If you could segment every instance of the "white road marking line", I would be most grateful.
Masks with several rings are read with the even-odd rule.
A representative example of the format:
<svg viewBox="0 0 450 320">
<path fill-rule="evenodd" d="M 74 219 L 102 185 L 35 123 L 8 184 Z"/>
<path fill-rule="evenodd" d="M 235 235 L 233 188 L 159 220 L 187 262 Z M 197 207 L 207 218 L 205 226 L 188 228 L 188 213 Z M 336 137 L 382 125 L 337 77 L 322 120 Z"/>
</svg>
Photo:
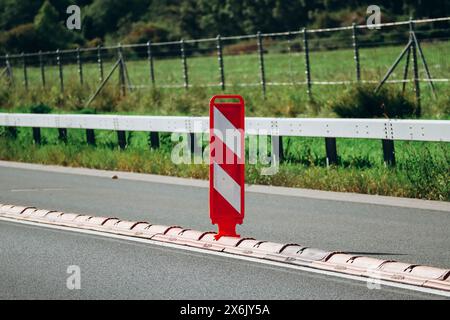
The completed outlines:
<svg viewBox="0 0 450 320">
<path fill-rule="evenodd" d="M 32 188 L 28 189 L 11 189 L 10 192 L 39 192 L 56 191 L 64 191 L 69 189 L 67 188 Z"/>
<path fill-rule="evenodd" d="M 53 229 L 73 232 L 125 240 L 165 247 L 179 249 L 193 252 L 213 255 L 247 261 L 284 268 L 330 276 L 362 282 L 366 282 L 372 278 L 350 275 L 336 272 L 317 269 L 310 267 L 300 266 L 273 261 L 243 256 L 186 246 L 147 239 L 115 234 L 79 228 L 69 227 L 56 225 L 52 225 L 38 222 L 19 220 L 12 218 L 0 217 L 0 221 L 4 221 Z M 424 293 L 446 297 L 450 297 L 450 292 L 436 289 L 422 287 L 376 279 L 379 285 Z"/>
<path fill-rule="evenodd" d="M 351 193 L 327 191 L 297 188 L 279 187 L 275 186 L 249 185 L 246 189 L 246 193 L 255 193 L 323 200 L 337 201 L 398 207 L 446 212 L 450 212 L 450 202 L 383 196 Z M 39 171 L 55 173 L 107 178 L 111 179 L 112 176 L 116 175 L 122 180 L 138 181 L 173 185 L 188 186 L 202 188 L 209 188 L 209 182 L 205 180 L 148 174 L 135 173 L 120 171 L 111 171 L 95 169 L 66 167 L 53 165 L 46 165 L 6 161 L 0 161 L 0 167 Z"/>
</svg>

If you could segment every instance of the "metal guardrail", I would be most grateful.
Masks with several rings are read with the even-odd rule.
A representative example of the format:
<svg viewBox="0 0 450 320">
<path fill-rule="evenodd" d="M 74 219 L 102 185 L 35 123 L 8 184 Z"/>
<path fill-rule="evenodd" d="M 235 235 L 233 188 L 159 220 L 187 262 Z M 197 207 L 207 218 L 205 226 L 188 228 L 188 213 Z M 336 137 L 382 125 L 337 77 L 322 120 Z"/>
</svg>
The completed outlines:
<svg viewBox="0 0 450 320">
<path fill-rule="evenodd" d="M 246 118 L 246 135 L 258 135 L 271 136 L 272 154 L 276 150 L 279 160 L 283 161 L 283 137 L 318 137 L 325 138 L 326 161 L 327 165 L 338 164 L 338 155 L 336 145 L 336 138 L 347 138 L 378 139 L 382 141 L 383 158 L 386 165 L 392 166 L 396 164 L 395 155 L 394 141 L 399 140 L 445 142 L 450 142 L 450 121 L 444 120 L 406 120 L 384 119 L 342 119 L 320 118 Z M 10 127 L 16 137 L 15 127 L 30 127 L 33 131 L 33 139 L 36 144 L 41 144 L 41 135 L 40 128 L 58 128 L 60 141 L 67 142 L 67 129 L 86 129 L 86 139 L 88 144 L 95 145 L 95 130 L 111 130 L 117 132 L 119 149 L 125 149 L 127 145 L 126 131 L 139 131 L 150 132 L 149 141 L 151 148 L 160 148 L 159 132 L 175 132 L 188 134 L 192 154 L 196 147 L 197 141 L 195 133 L 209 133 L 209 117 L 155 116 L 88 115 L 52 114 L 16 114 L 0 113 L 0 126 Z"/>
<path fill-rule="evenodd" d="M 246 135 L 253 135 L 264 134 L 276 136 L 311 137 L 356 138 L 400 140 L 450 142 L 450 121 L 444 120 L 407 120 L 385 119 L 344 119 L 322 118 L 268 118 L 246 117 Z M 157 116 L 90 115 L 54 114 L 28 114 L 0 113 L 0 126 L 46 128 L 84 129 L 122 131 L 168 132 L 191 133 L 209 132 L 209 117 Z"/>
</svg>

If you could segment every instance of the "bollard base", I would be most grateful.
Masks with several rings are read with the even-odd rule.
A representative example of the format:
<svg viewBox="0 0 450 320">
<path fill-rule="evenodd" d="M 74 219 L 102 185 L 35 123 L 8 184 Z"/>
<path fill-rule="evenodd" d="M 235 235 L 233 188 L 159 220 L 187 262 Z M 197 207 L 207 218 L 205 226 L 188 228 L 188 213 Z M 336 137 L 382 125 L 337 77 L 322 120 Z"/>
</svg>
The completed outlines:
<svg viewBox="0 0 450 320">
<path fill-rule="evenodd" d="M 236 234 L 236 224 L 234 223 L 218 223 L 219 232 L 214 236 L 215 240 L 219 240 L 220 238 L 224 236 L 231 237 L 240 237 L 240 235 Z"/>
</svg>

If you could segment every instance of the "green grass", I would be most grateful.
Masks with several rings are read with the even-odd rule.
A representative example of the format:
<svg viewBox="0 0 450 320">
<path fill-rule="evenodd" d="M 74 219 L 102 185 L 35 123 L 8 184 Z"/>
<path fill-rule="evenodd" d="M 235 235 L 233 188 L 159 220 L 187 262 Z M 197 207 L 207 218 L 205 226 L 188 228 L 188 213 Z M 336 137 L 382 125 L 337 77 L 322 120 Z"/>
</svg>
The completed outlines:
<svg viewBox="0 0 450 320">
<path fill-rule="evenodd" d="M 375 140 L 353 139 L 338 139 L 337 145 L 339 156 L 339 165 L 325 168 L 325 149 L 323 139 L 317 138 L 290 138 L 284 140 L 286 157 L 286 161 L 282 163 L 277 174 L 272 176 L 261 175 L 260 170 L 263 165 L 247 165 L 246 182 L 250 184 L 263 184 L 337 191 L 397 196 L 450 201 L 450 156 L 450 146 L 445 143 L 396 142 L 397 167 L 393 168 L 386 168 L 382 160 L 381 142 Z M 112 131 L 96 131 L 97 147 L 86 146 L 83 130 L 69 130 L 69 141 L 67 145 L 58 142 L 56 129 L 42 129 L 42 145 L 35 145 L 32 141 L 31 129 L 21 128 L 16 141 L 6 137 L 6 133 L 0 134 L 0 159 L 78 167 L 83 167 L 112 170 L 119 170 L 204 179 L 208 179 L 208 167 L 204 164 L 187 164 L 175 165 L 171 160 L 170 156 L 173 144 L 166 133 L 161 135 L 161 148 L 157 150 L 149 150 L 147 133 L 135 132 L 129 135 L 129 147 L 124 151 L 119 151 L 117 144 L 117 135 Z"/>
<path fill-rule="evenodd" d="M 346 49 L 315 51 L 310 52 L 311 76 L 313 81 L 332 81 L 355 80 L 355 63 L 353 57 L 353 48 Z M 305 73 L 304 56 L 302 52 L 286 53 L 271 52 L 270 47 L 265 55 L 266 78 L 267 82 L 300 82 L 305 81 Z M 360 49 L 360 56 L 362 75 L 363 80 L 379 80 L 393 63 L 402 50 L 404 46 L 384 46 L 382 47 L 364 48 Z M 226 84 L 260 83 L 259 58 L 255 51 L 255 54 L 224 55 L 224 61 Z M 214 54 L 204 56 L 195 56 L 187 58 L 189 79 L 190 84 L 197 86 L 208 84 L 220 84 L 220 79 L 217 58 Z M 450 71 L 450 63 L 446 57 L 450 49 L 450 42 L 433 42 L 422 45 L 433 78 L 448 78 Z M 164 58 L 154 58 L 156 84 L 167 85 L 183 85 L 183 72 L 181 60 L 175 50 L 172 57 Z M 148 61 L 144 58 L 138 59 L 130 53 L 127 65 L 133 84 L 150 84 Z M 96 63 L 86 63 L 83 70 L 87 82 L 96 82 L 99 78 L 98 67 Z M 58 70 L 56 66 L 46 67 L 47 82 L 51 85 L 58 85 Z M 65 64 L 64 69 L 64 74 L 67 79 L 78 80 L 77 64 Z M 29 73 L 30 83 L 41 84 L 39 67 L 29 67 Z M 402 79 L 404 62 L 403 61 L 392 76 L 393 79 Z M 113 65 L 114 61 L 110 60 L 104 64 L 105 75 Z M 420 77 L 425 78 L 425 72 L 419 60 Z M 16 77 L 21 80 L 22 74 Z"/>
</svg>

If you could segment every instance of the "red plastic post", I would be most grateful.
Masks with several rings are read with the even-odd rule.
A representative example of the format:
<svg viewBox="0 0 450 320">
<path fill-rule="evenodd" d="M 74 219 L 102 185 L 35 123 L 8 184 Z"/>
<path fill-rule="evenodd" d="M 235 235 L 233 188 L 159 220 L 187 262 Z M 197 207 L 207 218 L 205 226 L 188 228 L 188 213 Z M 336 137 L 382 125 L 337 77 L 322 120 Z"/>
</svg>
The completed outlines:
<svg viewBox="0 0 450 320">
<path fill-rule="evenodd" d="M 216 241 L 223 236 L 240 237 L 236 232 L 236 224 L 243 224 L 245 206 L 244 205 L 245 161 L 245 105 L 244 100 L 241 96 L 235 95 L 219 95 L 213 97 L 210 102 L 210 216 L 212 224 L 218 224 L 218 233 L 215 235 Z"/>
</svg>

